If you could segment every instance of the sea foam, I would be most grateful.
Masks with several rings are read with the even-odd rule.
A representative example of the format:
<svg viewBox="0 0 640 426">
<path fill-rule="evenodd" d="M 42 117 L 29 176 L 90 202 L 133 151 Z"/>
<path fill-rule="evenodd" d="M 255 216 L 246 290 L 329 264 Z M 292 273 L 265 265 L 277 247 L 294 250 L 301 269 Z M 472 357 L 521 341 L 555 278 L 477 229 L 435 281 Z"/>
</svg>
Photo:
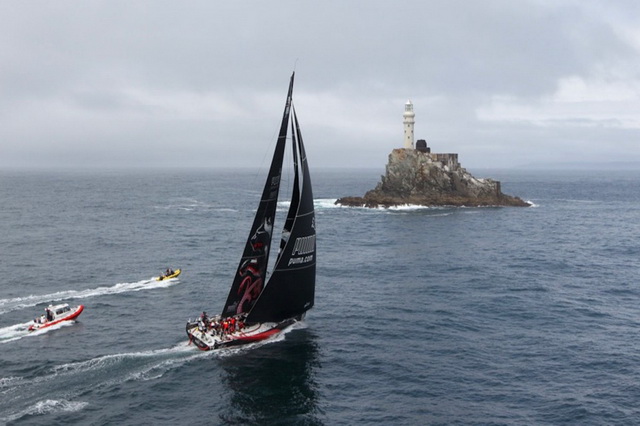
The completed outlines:
<svg viewBox="0 0 640 426">
<path fill-rule="evenodd" d="M 66 413 L 76 412 L 81 410 L 88 405 L 88 403 L 79 401 L 56 400 L 50 399 L 39 401 L 38 402 L 22 411 L 1 420 L 8 422 L 16 421 L 25 417 L 56 413 L 61 412 L 68 412 Z"/>
<path fill-rule="evenodd" d="M 32 295 L 7 299 L 0 299 L 0 314 L 35 306 L 39 304 L 72 299 L 79 299 L 130 292 L 170 287 L 178 282 L 178 278 L 156 281 L 154 277 L 150 279 L 129 283 L 120 283 L 107 287 L 99 287 L 91 289 L 81 290 L 70 290 L 40 295 Z"/>
</svg>

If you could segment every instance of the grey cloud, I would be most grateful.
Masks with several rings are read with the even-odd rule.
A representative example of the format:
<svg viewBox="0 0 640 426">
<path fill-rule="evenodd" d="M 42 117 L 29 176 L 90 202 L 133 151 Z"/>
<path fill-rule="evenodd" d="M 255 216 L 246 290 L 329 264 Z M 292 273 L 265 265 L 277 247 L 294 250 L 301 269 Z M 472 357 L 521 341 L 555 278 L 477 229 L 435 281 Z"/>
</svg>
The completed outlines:
<svg viewBox="0 0 640 426">
<path fill-rule="evenodd" d="M 345 166 L 355 159 L 377 166 L 396 143 L 392 133 L 400 130 L 402 103 L 408 98 L 416 99 L 417 127 L 426 138 L 445 145 L 443 150 L 460 150 L 462 162 L 481 165 L 492 146 L 509 156 L 503 164 L 538 155 L 531 147 L 532 141 L 585 138 L 587 151 L 606 139 L 622 152 L 633 155 L 626 132 L 591 132 L 576 123 L 566 122 L 542 129 L 530 123 L 479 122 L 475 111 L 496 96 L 510 96 L 525 104 L 554 93 L 561 78 L 577 75 L 587 79 L 609 67 L 633 69 L 637 48 L 619 34 L 620 25 L 630 26 L 640 10 L 633 2 L 482 1 L 330 1 L 313 3 L 289 0 L 281 2 L 139 2 L 109 1 L 6 2 L 0 5 L 0 165 L 41 163 L 47 158 L 78 159 L 78 163 L 109 163 L 125 157 L 130 164 L 164 164 L 167 152 L 178 152 L 184 165 L 221 161 L 233 164 L 262 156 L 245 147 L 270 137 L 281 108 L 282 93 L 294 63 L 298 71 L 297 100 L 329 97 L 337 102 L 330 105 L 314 104 L 314 111 L 298 105 L 301 116 L 326 117 L 323 124 L 310 119 L 305 131 L 323 143 L 308 148 L 320 164 L 331 165 L 335 156 L 327 150 L 344 149 Z M 229 149 L 230 139 L 242 149 Z"/>
</svg>

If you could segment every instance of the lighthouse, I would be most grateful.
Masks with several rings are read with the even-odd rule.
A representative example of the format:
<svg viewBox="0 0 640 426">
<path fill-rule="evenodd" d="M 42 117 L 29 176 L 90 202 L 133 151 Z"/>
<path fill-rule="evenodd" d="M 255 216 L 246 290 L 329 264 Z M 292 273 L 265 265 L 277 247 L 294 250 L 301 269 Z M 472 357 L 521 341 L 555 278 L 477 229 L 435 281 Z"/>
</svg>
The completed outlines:
<svg viewBox="0 0 640 426">
<path fill-rule="evenodd" d="M 405 110 L 403 114 L 404 134 L 404 149 L 414 149 L 414 132 L 415 114 L 413 110 L 413 105 L 409 99 L 405 105 Z"/>
</svg>

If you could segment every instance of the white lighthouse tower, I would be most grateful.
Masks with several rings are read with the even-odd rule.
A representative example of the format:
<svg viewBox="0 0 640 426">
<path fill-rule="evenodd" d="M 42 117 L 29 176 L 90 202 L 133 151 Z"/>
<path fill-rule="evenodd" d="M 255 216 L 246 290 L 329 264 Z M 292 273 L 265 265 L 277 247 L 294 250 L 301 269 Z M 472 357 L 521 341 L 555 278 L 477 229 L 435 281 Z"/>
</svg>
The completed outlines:
<svg viewBox="0 0 640 426">
<path fill-rule="evenodd" d="M 405 110 L 403 114 L 404 132 L 404 149 L 414 149 L 414 132 L 415 114 L 413 110 L 413 105 L 409 99 L 405 105 Z"/>
</svg>

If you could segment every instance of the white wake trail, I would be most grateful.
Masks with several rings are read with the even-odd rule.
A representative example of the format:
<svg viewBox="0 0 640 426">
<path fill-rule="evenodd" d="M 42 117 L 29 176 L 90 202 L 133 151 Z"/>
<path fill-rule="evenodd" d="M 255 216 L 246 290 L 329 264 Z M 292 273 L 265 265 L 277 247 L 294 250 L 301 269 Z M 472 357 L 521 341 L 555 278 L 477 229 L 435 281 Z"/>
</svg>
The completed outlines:
<svg viewBox="0 0 640 426">
<path fill-rule="evenodd" d="M 28 334 L 28 328 L 32 321 L 28 321 L 28 322 L 16 324 L 9 326 L 0 328 L 0 343 L 5 343 L 19 339 L 23 337 Z"/>
<path fill-rule="evenodd" d="M 75 320 L 70 321 L 66 321 L 44 328 L 33 331 L 29 331 L 28 328 L 32 321 L 30 321 L 0 328 L 0 343 L 7 343 L 24 338 L 25 337 L 38 336 L 60 328 L 69 326 L 74 324 Z"/>
<path fill-rule="evenodd" d="M 86 402 L 76 401 L 47 399 L 39 401 L 25 409 L 4 419 L 0 419 L 9 422 L 17 421 L 25 417 L 32 417 L 32 416 L 63 412 L 68 413 L 76 412 L 81 410 L 88 405 Z"/>
<path fill-rule="evenodd" d="M 158 282 L 154 278 L 131 283 L 119 283 L 109 287 L 100 287 L 92 289 L 80 290 L 70 290 L 41 295 L 32 295 L 21 297 L 5 299 L 0 299 L 0 314 L 35 306 L 42 303 L 74 299 L 80 299 L 98 296 L 117 294 L 121 293 L 170 287 L 179 282 L 177 278 L 159 281 Z"/>
</svg>

